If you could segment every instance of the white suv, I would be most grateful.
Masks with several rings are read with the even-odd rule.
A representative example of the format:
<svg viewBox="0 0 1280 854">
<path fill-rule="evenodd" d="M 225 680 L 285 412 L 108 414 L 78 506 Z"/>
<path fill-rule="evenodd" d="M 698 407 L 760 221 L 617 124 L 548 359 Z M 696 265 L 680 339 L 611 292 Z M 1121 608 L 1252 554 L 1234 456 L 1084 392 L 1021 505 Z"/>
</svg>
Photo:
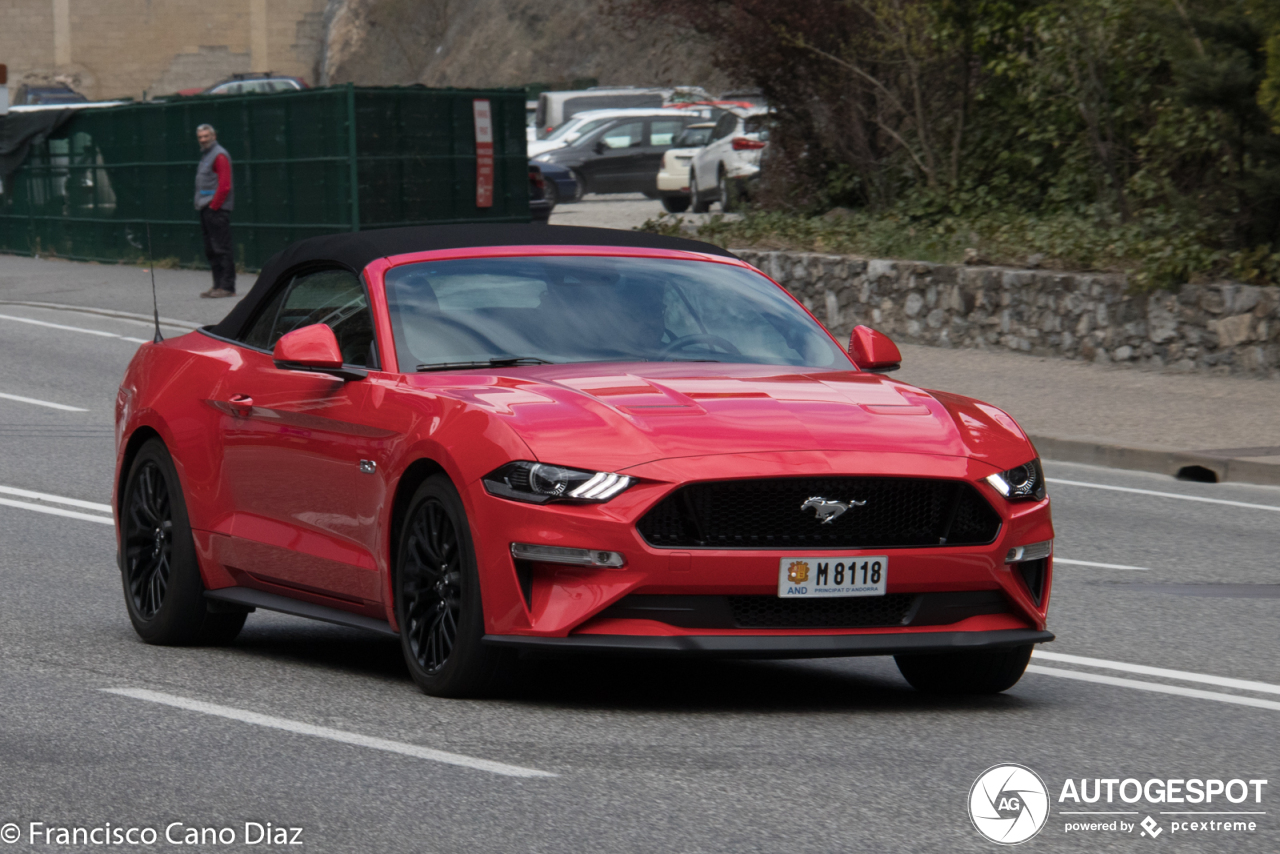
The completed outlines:
<svg viewBox="0 0 1280 854">
<path fill-rule="evenodd" d="M 737 197 L 737 185 L 759 175 L 761 151 L 768 145 L 767 117 L 771 111 L 767 108 L 754 108 L 749 110 L 728 112 L 721 116 L 717 122 L 709 143 L 694 155 L 690 168 L 689 183 L 693 213 L 703 213 L 707 211 L 712 203 L 719 202 L 723 211 L 731 210 Z"/>
</svg>

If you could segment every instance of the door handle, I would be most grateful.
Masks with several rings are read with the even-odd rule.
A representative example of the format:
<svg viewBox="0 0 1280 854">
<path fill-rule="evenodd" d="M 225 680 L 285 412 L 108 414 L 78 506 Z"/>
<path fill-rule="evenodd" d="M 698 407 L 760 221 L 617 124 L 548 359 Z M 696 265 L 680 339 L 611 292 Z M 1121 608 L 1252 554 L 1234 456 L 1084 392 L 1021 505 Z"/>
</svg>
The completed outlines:
<svg viewBox="0 0 1280 854">
<path fill-rule="evenodd" d="M 229 404 L 234 411 L 241 416 L 247 416 L 253 408 L 253 399 L 249 395 L 237 394 L 230 397 Z"/>
</svg>

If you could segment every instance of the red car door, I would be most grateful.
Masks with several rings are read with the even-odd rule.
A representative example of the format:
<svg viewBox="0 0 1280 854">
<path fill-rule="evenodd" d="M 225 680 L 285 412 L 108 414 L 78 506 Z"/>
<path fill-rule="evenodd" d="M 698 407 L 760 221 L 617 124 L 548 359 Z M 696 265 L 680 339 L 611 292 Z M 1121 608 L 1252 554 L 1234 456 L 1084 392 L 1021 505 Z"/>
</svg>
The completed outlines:
<svg viewBox="0 0 1280 854">
<path fill-rule="evenodd" d="M 225 414 L 220 435 L 226 491 L 235 509 L 230 532 L 234 567 L 262 586 L 278 585 L 359 603 L 378 603 L 383 598 L 374 556 L 378 509 L 383 502 L 384 480 L 377 466 L 391 433 L 374 427 L 367 416 L 370 381 L 344 381 L 332 375 L 276 368 L 268 350 L 283 333 L 321 321 L 333 327 L 348 366 L 376 367 L 376 353 L 367 299 L 360 279 L 346 270 L 327 270 L 293 278 L 269 301 L 246 337 L 242 360 L 225 373 L 220 396 Z"/>
</svg>

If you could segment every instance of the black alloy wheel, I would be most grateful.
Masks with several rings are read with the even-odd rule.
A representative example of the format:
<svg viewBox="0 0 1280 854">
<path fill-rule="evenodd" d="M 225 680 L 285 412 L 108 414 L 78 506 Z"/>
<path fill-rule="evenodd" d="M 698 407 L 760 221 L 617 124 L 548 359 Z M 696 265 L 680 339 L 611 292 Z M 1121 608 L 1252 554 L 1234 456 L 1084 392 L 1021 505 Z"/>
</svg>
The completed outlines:
<svg viewBox="0 0 1280 854">
<path fill-rule="evenodd" d="M 410 503 L 400 532 L 396 577 L 396 616 L 400 629 L 403 653 L 412 678 L 425 693 L 446 698 L 490 694 L 503 683 L 513 658 L 510 652 L 483 645 L 484 620 L 474 548 L 461 499 L 446 475 L 434 475 L 420 485 Z"/>
<path fill-rule="evenodd" d="M 249 610 L 206 600 L 187 510 L 177 473 L 167 449 L 157 437 L 143 444 L 131 462 L 120 502 L 120 566 L 127 612 L 137 634 L 147 643 L 166 645 L 221 644 L 231 642 L 242 628 Z"/>
<path fill-rule="evenodd" d="M 411 520 L 403 567 L 404 631 L 410 652 L 425 674 L 436 674 L 444 667 L 457 641 L 458 625 L 461 612 L 461 556 L 456 530 L 443 504 L 438 498 L 430 497 L 419 505 L 418 511 Z"/>
<path fill-rule="evenodd" d="M 124 538 L 126 585 L 135 612 L 144 620 L 152 620 L 163 605 L 171 571 L 173 544 L 173 520 L 168 486 L 155 460 L 147 460 L 137 469 L 135 487 L 128 495 Z"/>
</svg>

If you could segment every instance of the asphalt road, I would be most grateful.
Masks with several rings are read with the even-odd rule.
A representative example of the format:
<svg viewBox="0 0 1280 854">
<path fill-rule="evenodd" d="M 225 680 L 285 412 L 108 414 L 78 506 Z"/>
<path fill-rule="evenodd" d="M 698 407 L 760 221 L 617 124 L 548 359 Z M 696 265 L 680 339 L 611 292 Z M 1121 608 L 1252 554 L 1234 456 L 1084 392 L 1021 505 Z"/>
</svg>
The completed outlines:
<svg viewBox="0 0 1280 854">
<path fill-rule="evenodd" d="M 0 578 L 0 825 L 15 822 L 21 838 L 0 850 L 236 850 L 244 847 L 245 822 L 297 829 L 305 851 L 705 852 L 993 851 L 966 814 L 970 787 L 985 768 L 1016 762 L 1037 771 L 1049 788 L 1050 818 L 1027 851 L 1127 851 L 1162 845 L 1183 851 L 1280 851 L 1280 785 L 1277 537 L 1280 489 L 1184 483 L 1152 475 L 1048 462 L 1058 539 L 1050 628 L 1059 636 L 1044 652 L 1090 659 L 1038 657 L 1023 681 L 1001 697 L 934 700 L 911 691 L 888 658 L 796 662 L 672 663 L 567 660 L 531 662 L 508 697 L 458 702 L 425 697 L 413 686 L 394 642 L 349 630 L 258 611 L 234 646 L 218 649 L 151 648 L 136 640 L 125 614 L 106 510 L 112 474 L 114 394 L 128 359 L 150 330 L 143 324 L 78 312 L 6 305 L 0 311 Z M 1066 779 L 1267 779 L 1259 800 L 1193 805 L 1058 802 Z M 155 845 L 59 845 L 56 828 L 106 828 L 154 829 Z M 1202 810 L 1253 812 L 1254 832 L 1174 832 L 1170 821 L 1235 818 L 1161 815 Z M 1140 821 L 1148 815 L 1158 822 L 1158 839 L 1117 831 L 1065 832 L 1068 821 Z M 177 846 L 163 840 L 170 823 L 181 840 L 186 827 L 229 828 L 235 843 Z M 1064 811 L 1128 812 L 1090 819 Z M 300 848 L 263 842 L 247 850 Z"/>
</svg>

